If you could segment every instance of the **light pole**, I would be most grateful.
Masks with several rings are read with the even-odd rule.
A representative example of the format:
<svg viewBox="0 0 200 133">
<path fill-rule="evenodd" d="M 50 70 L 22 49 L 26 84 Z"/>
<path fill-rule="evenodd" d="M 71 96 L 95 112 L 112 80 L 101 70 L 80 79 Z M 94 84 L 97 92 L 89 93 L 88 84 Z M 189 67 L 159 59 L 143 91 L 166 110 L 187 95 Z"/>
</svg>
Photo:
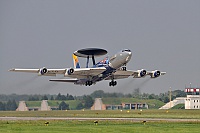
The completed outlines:
<svg viewBox="0 0 200 133">
<path fill-rule="evenodd" d="M 171 88 L 170 86 L 169 94 L 170 106 L 171 109 Z"/>
</svg>

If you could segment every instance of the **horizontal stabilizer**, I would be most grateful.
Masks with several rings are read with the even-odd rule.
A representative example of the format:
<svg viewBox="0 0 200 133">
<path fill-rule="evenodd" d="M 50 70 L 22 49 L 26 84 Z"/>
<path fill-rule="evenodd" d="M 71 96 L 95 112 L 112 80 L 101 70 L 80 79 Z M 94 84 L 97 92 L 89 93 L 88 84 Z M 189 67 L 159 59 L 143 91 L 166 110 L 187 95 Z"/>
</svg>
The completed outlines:
<svg viewBox="0 0 200 133">
<path fill-rule="evenodd" d="M 51 79 L 48 81 L 61 82 L 70 82 L 74 83 L 78 81 L 78 79 Z"/>
</svg>

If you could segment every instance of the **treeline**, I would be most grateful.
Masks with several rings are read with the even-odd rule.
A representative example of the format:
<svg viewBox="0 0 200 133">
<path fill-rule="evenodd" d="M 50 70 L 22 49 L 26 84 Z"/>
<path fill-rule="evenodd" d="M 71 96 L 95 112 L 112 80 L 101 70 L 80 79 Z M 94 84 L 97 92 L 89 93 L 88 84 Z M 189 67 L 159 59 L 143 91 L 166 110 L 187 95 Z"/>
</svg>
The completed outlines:
<svg viewBox="0 0 200 133">
<path fill-rule="evenodd" d="M 93 98 L 113 98 L 111 97 L 116 98 L 130 98 L 147 99 L 156 99 L 161 101 L 165 103 L 169 102 L 170 101 L 169 96 L 170 93 L 169 92 L 161 93 L 157 95 L 155 94 L 141 93 L 139 88 L 137 89 L 135 89 L 132 94 L 128 94 L 116 93 L 105 93 L 104 91 L 100 90 L 94 91 L 90 96 Z M 171 92 L 171 100 L 173 100 L 177 97 L 186 97 L 187 94 L 184 91 L 180 90 L 175 90 Z"/>
<path fill-rule="evenodd" d="M 135 89 L 131 95 L 131 93 L 127 94 L 119 93 L 114 93 L 116 92 L 110 93 L 104 92 L 103 90 L 99 90 L 95 91 L 89 95 L 86 96 L 89 96 L 93 98 L 93 99 L 98 98 L 109 98 L 107 97 L 113 98 L 111 97 L 120 98 L 130 98 L 147 99 L 156 99 L 161 101 L 165 103 L 169 102 L 169 92 L 162 93 L 158 94 L 141 93 L 139 88 L 137 89 Z M 56 95 L 48 95 L 50 94 L 42 95 L 36 95 L 38 94 L 32 95 L 22 95 L 12 94 L 10 95 L 0 94 L 0 101 L 2 102 L 6 102 L 10 100 L 15 100 L 16 102 L 21 101 L 33 101 L 50 100 L 82 100 L 86 95 L 80 96 L 73 96 L 67 93 L 66 95 L 61 95 L 63 94 L 59 93 Z M 172 96 L 172 100 L 176 98 L 177 97 L 186 97 L 187 94 L 184 91 L 180 90 L 175 90 L 171 92 Z"/>
<path fill-rule="evenodd" d="M 76 107 L 75 109 L 78 110 L 83 109 L 87 109 L 91 108 L 94 103 L 94 99 L 90 96 L 89 95 L 85 95 L 83 96 L 78 100 L 80 101 Z M 59 105 L 58 109 L 61 110 L 69 110 L 70 109 L 69 104 L 68 104 L 64 101 L 62 101 Z"/>
<path fill-rule="evenodd" d="M 170 101 L 169 96 L 170 98 L 170 94 L 169 90 L 168 92 L 157 94 L 159 95 L 154 94 L 142 93 L 142 94 L 137 90 L 135 90 L 135 92 L 133 96 L 134 97 L 142 99 L 156 99 L 161 101 L 165 103 L 169 102 Z M 186 97 L 187 95 L 184 91 L 180 90 L 173 90 L 175 91 L 171 91 L 171 100 L 173 100 L 178 97 Z"/>
<path fill-rule="evenodd" d="M 47 94 L 43 95 L 36 95 L 38 94 L 33 95 L 23 94 L 25 95 L 12 94 L 10 95 L 0 94 L 0 101 L 7 102 L 5 101 L 13 100 L 13 99 L 18 102 L 19 101 L 34 101 L 49 100 L 73 100 L 75 99 L 74 96 L 71 95 L 67 93 L 67 95 L 61 95 L 60 93 L 57 95 L 51 95 Z"/>
<path fill-rule="evenodd" d="M 0 100 L 0 111 L 15 111 L 16 110 L 18 106 L 15 100 L 9 100 L 6 102 L 1 102 Z"/>
<path fill-rule="evenodd" d="M 54 100 L 63 101 L 58 105 L 58 109 L 61 110 L 68 110 L 70 109 L 69 104 L 68 104 L 64 101 L 71 100 L 79 100 L 80 102 L 75 109 L 79 110 L 85 108 L 85 109 L 89 109 L 93 104 L 94 103 L 94 99 L 89 95 L 78 96 L 78 97 L 70 95 L 71 94 L 63 95 L 60 93 L 57 94 L 59 95 L 18 95 L 14 94 L 10 95 L 0 95 L 0 111 L 15 111 L 17 108 L 20 100 L 23 101 L 33 101 L 50 100 Z M 20 97 L 23 96 L 22 98 Z"/>
</svg>

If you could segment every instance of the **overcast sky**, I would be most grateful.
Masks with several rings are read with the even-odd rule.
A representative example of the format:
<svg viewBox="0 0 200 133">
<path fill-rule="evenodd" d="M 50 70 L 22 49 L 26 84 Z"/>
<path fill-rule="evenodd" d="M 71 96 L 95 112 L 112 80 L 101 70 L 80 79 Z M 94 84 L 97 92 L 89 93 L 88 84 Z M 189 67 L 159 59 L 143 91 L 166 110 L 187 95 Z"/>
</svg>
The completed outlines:
<svg viewBox="0 0 200 133">
<path fill-rule="evenodd" d="M 131 93 L 135 88 L 140 88 L 142 92 L 155 93 L 167 92 L 171 86 L 173 90 L 179 89 L 184 90 L 185 85 L 189 86 L 200 87 L 200 0 L 69 0 L 0 0 L 0 94 L 9 94 L 13 93 L 22 94 L 59 94 L 57 93 L 77 95 L 89 94 L 96 90 L 103 90 L 106 92 L 116 92 Z M 108 52 L 108 57 L 123 49 L 127 48 L 132 51 L 132 58 L 127 67 L 131 70 L 143 69 L 152 70 L 156 69 L 167 72 L 167 74 L 156 79 L 151 79 L 147 77 L 144 79 L 135 79 L 131 78 L 119 80 L 117 87 L 108 87 L 109 81 L 103 81 L 89 87 L 75 85 L 68 83 L 57 83 L 47 81 L 52 78 L 61 78 L 64 76 L 50 77 L 39 77 L 35 74 L 7 72 L 12 68 L 39 68 L 43 67 L 52 68 L 64 68 L 73 66 L 72 57 L 72 53 L 76 50 L 90 47 L 105 48 Z M 85 60 L 79 58 L 81 66 L 85 67 Z M 101 60 L 100 57 L 95 60 Z"/>
</svg>

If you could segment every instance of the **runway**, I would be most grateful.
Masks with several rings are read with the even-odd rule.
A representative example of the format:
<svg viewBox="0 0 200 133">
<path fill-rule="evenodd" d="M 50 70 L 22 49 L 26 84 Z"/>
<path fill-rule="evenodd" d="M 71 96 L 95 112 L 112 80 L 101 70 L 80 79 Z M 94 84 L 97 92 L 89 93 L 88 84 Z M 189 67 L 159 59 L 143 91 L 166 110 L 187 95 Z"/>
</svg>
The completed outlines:
<svg viewBox="0 0 200 133">
<path fill-rule="evenodd" d="M 70 117 L 0 117 L 0 120 L 27 120 L 31 121 L 44 120 L 83 120 L 81 121 L 86 120 L 107 120 L 112 121 L 116 120 L 121 121 L 131 121 L 135 122 L 148 121 L 154 122 L 158 121 L 169 122 L 200 122 L 200 119 L 173 119 L 169 118 L 165 119 L 157 118 L 86 118 Z"/>
</svg>

